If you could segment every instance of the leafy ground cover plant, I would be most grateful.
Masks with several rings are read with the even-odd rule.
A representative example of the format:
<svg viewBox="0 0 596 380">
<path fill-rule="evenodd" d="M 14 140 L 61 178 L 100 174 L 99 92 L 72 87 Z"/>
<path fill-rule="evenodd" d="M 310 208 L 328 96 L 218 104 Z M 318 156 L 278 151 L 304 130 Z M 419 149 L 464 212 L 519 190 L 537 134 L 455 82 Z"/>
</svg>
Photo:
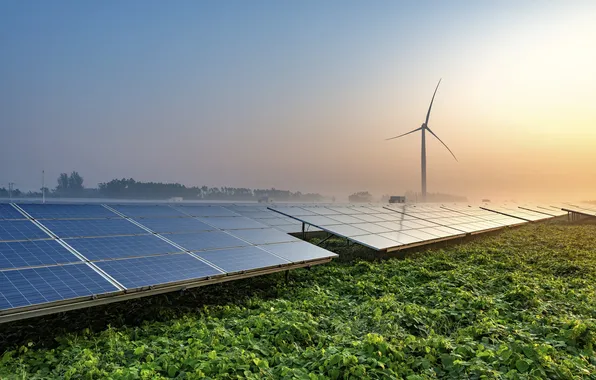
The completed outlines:
<svg viewBox="0 0 596 380">
<path fill-rule="evenodd" d="M 400 260 L 358 260 L 358 256 L 370 257 L 370 252 L 359 246 L 345 246 L 345 240 L 330 240 L 327 247 L 349 258 L 328 265 L 293 272 L 288 284 L 280 274 L 196 290 L 182 295 L 168 295 L 1 326 L 0 331 L 6 351 L 0 357 L 0 378 L 46 378 L 197 379 L 201 378 L 246 379 L 279 378 L 314 379 L 403 378 L 408 379 L 457 378 L 550 379 L 596 378 L 596 226 L 554 223 L 529 225 L 465 243 L 415 252 Z"/>
</svg>

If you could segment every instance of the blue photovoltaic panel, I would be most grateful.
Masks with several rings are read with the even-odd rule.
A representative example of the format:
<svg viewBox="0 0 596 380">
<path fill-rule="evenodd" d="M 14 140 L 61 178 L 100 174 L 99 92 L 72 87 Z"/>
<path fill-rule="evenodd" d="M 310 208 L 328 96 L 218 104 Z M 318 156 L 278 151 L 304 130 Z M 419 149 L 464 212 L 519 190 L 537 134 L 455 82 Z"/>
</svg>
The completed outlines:
<svg viewBox="0 0 596 380">
<path fill-rule="evenodd" d="M 294 241 L 298 241 L 300 240 L 288 234 L 272 228 L 266 229 L 260 229 L 238 230 L 231 231 L 230 233 L 245 240 L 257 245 L 262 244 L 278 243 Z"/>
<path fill-rule="evenodd" d="M 118 217 L 118 215 L 98 204 L 90 205 L 92 204 L 19 204 L 19 206 L 34 218 L 37 219 L 68 219 L 103 218 Z"/>
<path fill-rule="evenodd" d="M 246 246 L 250 245 L 248 243 L 221 231 L 212 231 L 210 232 L 170 234 L 163 234 L 162 236 L 183 247 L 189 251 L 200 251 L 205 250 L 229 248 Z"/>
<path fill-rule="evenodd" d="M 264 249 L 292 262 L 297 262 L 317 260 L 321 259 L 337 257 L 337 255 L 331 252 L 309 243 L 302 241 L 296 241 L 298 242 L 276 244 L 272 244 L 261 247 Z"/>
<path fill-rule="evenodd" d="M 77 237 L 108 236 L 115 235 L 123 235 L 146 234 L 147 232 L 124 218 L 117 218 L 115 219 L 99 219 L 77 220 L 44 220 L 40 222 L 60 238 Z"/>
<path fill-rule="evenodd" d="M 239 215 L 223 207 L 217 206 L 180 206 L 176 208 L 186 214 L 193 216 L 217 217 L 226 216 L 237 216 Z"/>
<path fill-rule="evenodd" d="M 50 238 L 50 236 L 32 222 L 29 220 L 0 220 L 0 241 L 13 241 L 22 240 L 43 239 Z"/>
<path fill-rule="evenodd" d="M 158 233 L 179 232 L 193 232 L 214 230 L 214 228 L 192 217 L 184 217 L 182 218 L 152 218 L 134 219 L 139 223 L 153 231 Z"/>
<path fill-rule="evenodd" d="M 90 261 L 119 258 L 134 257 L 181 252 L 176 247 L 153 235 L 137 235 L 133 236 L 114 236 L 94 238 L 85 238 L 65 239 L 66 242 Z"/>
<path fill-rule="evenodd" d="M 23 215 L 12 206 L 9 204 L 0 204 L 0 219 L 26 219 L 24 215 Z"/>
<path fill-rule="evenodd" d="M 183 216 L 185 215 L 173 208 L 168 206 L 152 205 L 108 205 L 125 215 L 129 217 L 170 217 Z"/>
<path fill-rule="evenodd" d="M 208 224 L 220 229 L 226 230 L 230 229 L 239 229 L 262 228 L 266 228 L 267 226 L 245 217 L 208 217 L 204 218 L 198 218 Z"/>
<path fill-rule="evenodd" d="M 229 273 L 245 271 L 282 265 L 289 264 L 290 262 L 267 252 L 254 246 L 240 248 L 200 252 L 197 255 L 209 261 Z"/>
<path fill-rule="evenodd" d="M 81 261 L 80 259 L 61 245 L 56 240 L 33 240 L 35 241 L 0 242 L 0 269 L 22 268 L 24 267 L 72 263 Z"/>
<path fill-rule="evenodd" d="M 118 289 L 85 264 L 71 264 L 73 265 L 56 266 L 4 271 L 0 271 L 0 310 L 39 304 L 118 291 Z"/>
<path fill-rule="evenodd" d="M 158 256 L 97 262 L 96 265 L 129 289 L 169 283 L 220 275 L 223 273 L 208 265 L 187 253 Z"/>
</svg>

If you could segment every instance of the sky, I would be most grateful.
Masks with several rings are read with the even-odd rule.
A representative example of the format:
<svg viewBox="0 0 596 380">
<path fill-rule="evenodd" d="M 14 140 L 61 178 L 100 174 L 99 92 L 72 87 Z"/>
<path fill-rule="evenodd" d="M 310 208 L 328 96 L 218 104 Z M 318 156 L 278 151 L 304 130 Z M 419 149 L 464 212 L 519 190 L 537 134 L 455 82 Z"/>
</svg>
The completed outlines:
<svg viewBox="0 0 596 380">
<path fill-rule="evenodd" d="M 428 191 L 464 195 L 471 199 L 561 200 L 596 199 L 596 6 L 594 1 L 306 1 L 58 1 L 0 0 L 0 187 L 12 182 L 25 191 L 41 188 L 41 172 L 45 169 L 47 186 L 54 187 L 58 173 L 76 170 L 83 176 L 86 188 L 117 178 L 198 185 L 288 189 L 344 197 L 356 191 L 369 191 L 376 196 L 420 190 L 420 133 L 393 140 L 384 140 L 421 126 L 437 81 L 442 77 L 428 125 L 456 153 L 457 162 L 435 138 L 427 135 Z"/>
</svg>

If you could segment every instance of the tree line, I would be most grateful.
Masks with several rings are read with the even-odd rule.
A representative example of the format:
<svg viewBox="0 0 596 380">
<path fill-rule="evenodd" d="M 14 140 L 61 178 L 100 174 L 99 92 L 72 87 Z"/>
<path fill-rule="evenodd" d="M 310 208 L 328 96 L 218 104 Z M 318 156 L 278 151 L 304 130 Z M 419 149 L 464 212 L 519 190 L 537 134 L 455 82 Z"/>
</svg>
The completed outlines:
<svg viewBox="0 0 596 380">
<path fill-rule="evenodd" d="M 125 178 L 121 179 L 115 179 L 98 185 L 98 192 L 100 196 L 115 198 L 156 199 L 166 199 L 176 197 L 180 197 L 187 200 L 260 200 L 265 198 L 277 201 L 319 201 L 323 200 L 323 196 L 317 193 L 309 193 L 293 192 L 286 190 L 279 190 L 274 188 L 268 189 L 253 189 L 241 187 L 222 187 L 194 186 L 190 187 L 177 183 L 145 182 L 136 181 L 132 178 L 128 179 Z"/>
<path fill-rule="evenodd" d="M 47 187 L 38 191 L 25 193 L 17 189 L 12 189 L 12 197 L 16 198 L 23 197 L 41 197 L 45 189 L 45 197 L 95 197 L 129 199 L 156 199 L 166 200 L 172 198 L 179 197 L 185 200 L 223 200 L 240 201 L 263 200 L 286 201 L 324 201 L 323 195 L 316 193 L 303 193 L 299 191 L 293 192 L 288 190 L 270 189 L 253 189 L 241 187 L 221 187 L 195 186 L 189 187 L 179 183 L 143 182 L 137 181 L 132 178 L 114 179 L 108 182 L 100 183 L 97 188 L 84 188 L 84 178 L 76 171 L 69 173 L 62 173 L 56 178 L 57 185 L 51 189 Z M 9 191 L 5 188 L 0 188 L 0 197 L 9 198 Z"/>
</svg>

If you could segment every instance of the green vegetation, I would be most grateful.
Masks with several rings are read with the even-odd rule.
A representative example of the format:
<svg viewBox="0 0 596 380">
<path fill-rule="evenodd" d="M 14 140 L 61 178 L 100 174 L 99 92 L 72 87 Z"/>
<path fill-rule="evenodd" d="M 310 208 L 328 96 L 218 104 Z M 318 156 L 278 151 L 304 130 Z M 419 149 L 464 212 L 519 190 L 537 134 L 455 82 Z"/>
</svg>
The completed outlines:
<svg viewBox="0 0 596 380">
<path fill-rule="evenodd" d="M 53 345 L 42 338 L 56 329 L 46 318 L 0 327 L 0 337 L 27 330 L 33 322 L 45 334 L 31 334 L 0 357 L 0 378 L 116 378 L 131 379 L 180 378 L 298 378 L 302 379 L 389 378 L 423 379 L 428 378 L 502 378 L 507 379 L 552 378 L 596 378 L 596 225 L 552 224 L 526 226 L 458 245 L 419 251 L 404 260 L 364 261 L 352 256 L 371 253 L 357 246 L 346 247 L 342 240 L 330 241 L 331 248 L 345 256 L 333 264 L 292 272 L 290 283 L 284 283 L 282 274 L 195 290 L 186 294 L 156 297 L 121 305 L 114 305 L 52 317 L 78 330 L 69 334 L 60 333 Z M 113 323 L 113 327 L 101 328 L 99 321 Z M 145 322 L 135 321 L 135 313 L 140 313 Z"/>
</svg>

